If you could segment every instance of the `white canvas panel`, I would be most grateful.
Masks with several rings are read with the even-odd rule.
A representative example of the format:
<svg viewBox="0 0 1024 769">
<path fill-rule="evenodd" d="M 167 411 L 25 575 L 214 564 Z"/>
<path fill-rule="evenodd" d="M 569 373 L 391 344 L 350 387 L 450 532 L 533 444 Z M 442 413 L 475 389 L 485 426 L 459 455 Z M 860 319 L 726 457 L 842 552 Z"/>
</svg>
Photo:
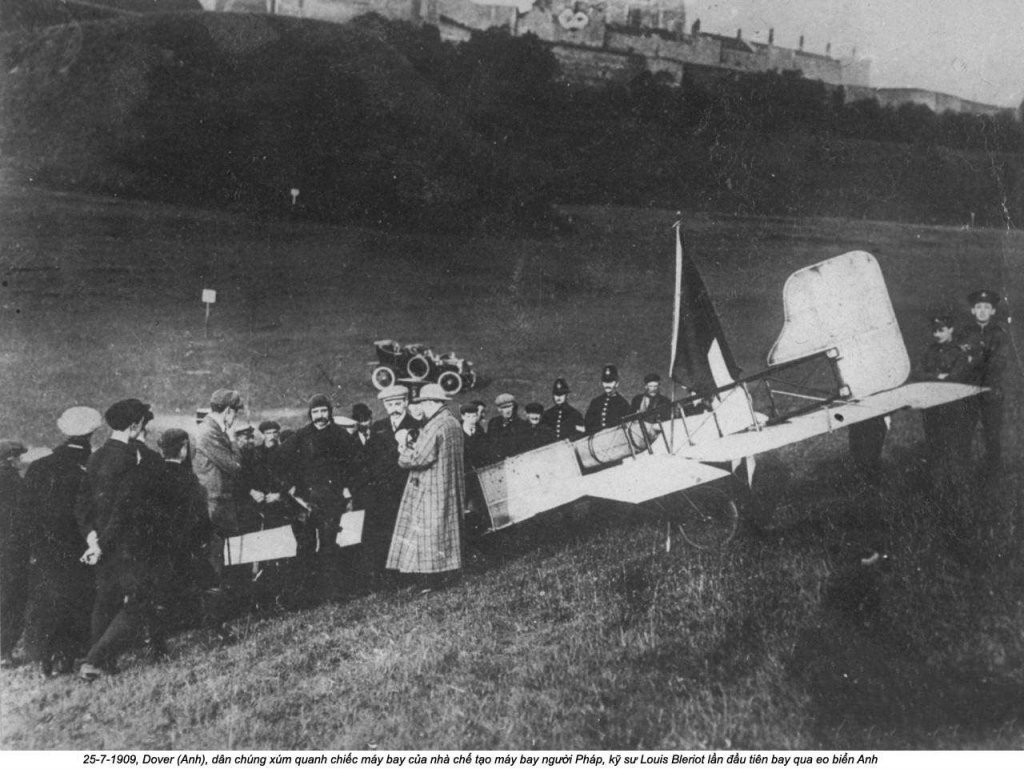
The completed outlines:
<svg viewBox="0 0 1024 769">
<path fill-rule="evenodd" d="M 841 378 L 855 398 L 895 387 L 905 382 L 910 372 L 910 362 L 879 265 L 872 255 L 863 251 L 853 251 L 797 271 L 788 278 L 784 288 L 785 324 L 768 357 L 770 366 L 834 348 L 839 352 L 838 366 Z"/>
</svg>

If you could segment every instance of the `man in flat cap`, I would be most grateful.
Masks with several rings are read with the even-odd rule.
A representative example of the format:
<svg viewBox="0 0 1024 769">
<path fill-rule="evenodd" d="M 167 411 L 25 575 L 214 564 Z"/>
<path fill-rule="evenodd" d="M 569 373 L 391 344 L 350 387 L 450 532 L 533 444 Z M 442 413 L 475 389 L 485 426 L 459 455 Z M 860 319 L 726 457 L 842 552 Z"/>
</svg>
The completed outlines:
<svg viewBox="0 0 1024 769">
<path fill-rule="evenodd" d="M 618 391 L 619 377 L 616 365 L 607 365 L 602 369 L 601 382 L 604 393 L 591 401 L 584 418 L 586 432 L 591 433 L 620 424 L 623 419 L 631 413 L 630 405 Z"/>
<path fill-rule="evenodd" d="M 656 373 L 649 373 L 644 378 L 644 391 L 633 398 L 630 405 L 633 413 L 643 413 L 649 421 L 662 421 L 670 418 L 671 402 L 667 397 L 660 393 L 661 377 Z"/>
<path fill-rule="evenodd" d="M 1004 406 L 1004 378 L 1009 352 L 1009 342 L 1006 330 L 995 320 L 1001 298 L 999 294 L 990 290 L 978 290 L 967 296 L 973 321 L 963 328 L 957 336 L 957 342 L 969 359 L 966 382 L 990 389 L 976 397 L 968 412 L 966 428 L 969 437 L 980 421 L 985 447 L 984 464 L 989 472 L 998 473 L 1002 467 L 1001 440 Z"/>
<path fill-rule="evenodd" d="M 13 651 L 23 631 L 28 584 L 29 556 L 28 541 L 24 528 L 23 509 L 21 505 L 22 479 L 20 473 L 21 457 L 28 449 L 18 440 L 1 440 L 0 445 L 0 538 L 0 634 L 0 664 L 4 667 L 14 666 Z"/>
<path fill-rule="evenodd" d="M 92 452 L 91 437 L 103 422 L 100 412 L 90 407 L 76 406 L 65 410 L 56 422 L 65 439 L 52 453 L 33 462 L 26 472 L 23 502 L 32 562 L 29 606 L 26 621 L 25 644 L 29 659 L 38 664 L 43 675 L 71 672 L 74 660 L 83 656 L 89 647 L 90 613 L 95 599 L 94 570 L 79 560 L 88 545 L 78 528 L 75 516 L 75 504 L 85 480 L 87 464 Z"/>
<path fill-rule="evenodd" d="M 526 420 L 521 429 L 518 447 L 519 452 L 529 451 L 555 442 L 555 434 L 551 429 L 542 423 L 544 409 L 543 405 L 537 402 L 532 402 L 527 404 L 525 408 Z"/>
<path fill-rule="evenodd" d="M 300 603 L 310 604 L 320 599 L 334 600 L 341 595 L 339 552 L 336 540 L 340 529 L 340 519 L 347 506 L 346 490 L 352 479 L 353 446 L 351 436 L 335 422 L 331 400 L 325 394 L 316 394 L 308 400 L 309 423 L 300 428 L 284 448 L 295 495 L 308 504 L 308 511 L 293 526 L 297 544 L 296 566 L 299 583 L 295 597 Z"/>
<path fill-rule="evenodd" d="M 556 440 L 572 440 L 581 436 L 585 433 L 584 419 L 582 413 L 568 403 L 568 397 L 571 391 L 567 381 L 563 378 L 558 378 L 553 382 L 552 393 L 553 405 L 546 410 L 542 418 L 542 423 L 552 430 Z"/>
<path fill-rule="evenodd" d="M 496 398 L 494 403 L 499 413 L 489 421 L 487 433 L 491 459 L 494 463 L 514 454 L 519 450 L 522 430 L 525 424 L 518 416 L 518 405 L 513 395 L 509 393 L 501 393 Z"/>
<path fill-rule="evenodd" d="M 251 472 L 247 477 L 247 491 L 250 498 L 255 504 L 261 523 L 261 528 L 272 528 L 291 521 L 294 516 L 295 510 L 287 495 L 288 488 L 288 470 L 281 442 L 281 428 L 278 422 L 271 420 L 264 420 L 258 425 L 258 430 L 263 440 L 253 448 L 251 463 Z"/>
<path fill-rule="evenodd" d="M 372 423 L 365 462 L 369 482 L 366 491 L 366 508 L 363 530 L 364 555 L 371 578 L 384 579 L 387 560 L 399 507 L 410 471 L 399 466 L 398 460 L 400 448 L 397 436 L 406 435 L 420 427 L 420 423 L 409 412 L 409 390 L 401 385 L 392 385 L 381 390 L 377 395 L 388 416 Z"/>
<path fill-rule="evenodd" d="M 461 530 L 465 494 L 463 433 L 459 421 L 445 405 L 450 398 L 439 385 L 430 383 L 423 386 L 418 396 L 425 419 L 415 446 L 399 448 L 399 465 L 410 472 L 399 510 L 387 566 L 404 574 L 423 576 L 429 575 L 424 586 L 428 588 L 440 586 L 455 575 L 462 565 Z"/>
<path fill-rule="evenodd" d="M 219 579 L 224 575 L 224 542 L 226 538 L 240 533 L 237 499 L 238 487 L 242 470 L 241 455 L 231 439 L 231 431 L 239 414 L 245 409 L 239 392 L 229 389 L 218 389 L 211 396 L 209 412 L 198 427 L 192 468 L 206 492 L 208 513 L 212 528 L 209 553 L 210 562 Z"/>
<path fill-rule="evenodd" d="M 85 537 L 87 548 L 81 559 L 95 568 L 96 592 L 90 623 L 90 650 L 98 644 L 125 604 L 126 582 L 131 578 L 125 551 L 133 511 L 129 505 L 119 504 L 129 489 L 130 473 L 147 459 L 151 452 L 144 450 L 140 440 L 153 416 L 149 405 L 133 398 L 119 401 L 106 410 L 104 418 L 111 431 L 107 441 L 88 458 L 85 481 L 81 484 L 75 510 L 79 531 Z M 99 664 L 87 658 L 79 674 L 88 680 L 104 675 L 106 660 Z"/>
</svg>

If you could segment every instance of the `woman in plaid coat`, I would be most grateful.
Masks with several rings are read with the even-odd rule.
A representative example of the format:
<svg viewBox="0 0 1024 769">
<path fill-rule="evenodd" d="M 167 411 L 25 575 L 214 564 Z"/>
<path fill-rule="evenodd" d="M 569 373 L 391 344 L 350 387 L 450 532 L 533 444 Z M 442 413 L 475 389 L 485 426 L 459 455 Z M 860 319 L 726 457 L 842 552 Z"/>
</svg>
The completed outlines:
<svg viewBox="0 0 1024 769">
<path fill-rule="evenodd" d="M 460 423 L 443 404 L 450 399 L 438 385 L 426 384 L 415 401 L 421 403 L 425 419 L 414 445 L 406 446 L 400 441 L 399 465 L 410 472 L 399 510 L 387 563 L 388 568 L 407 573 L 438 573 L 456 570 L 461 567 L 460 531 L 465 489 L 463 458 L 463 435 Z"/>
</svg>

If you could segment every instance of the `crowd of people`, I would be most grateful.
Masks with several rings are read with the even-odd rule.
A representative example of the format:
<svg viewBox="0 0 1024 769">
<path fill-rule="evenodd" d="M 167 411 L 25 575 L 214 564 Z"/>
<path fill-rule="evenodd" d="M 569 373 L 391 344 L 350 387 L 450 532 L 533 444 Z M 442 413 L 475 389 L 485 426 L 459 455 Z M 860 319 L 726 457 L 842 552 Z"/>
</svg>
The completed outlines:
<svg viewBox="0 0 1024 769">
<path fill-rule="evenodd" d="M 473 505 L 475 476 L 469 471 L 562 439 L 571 439 L 615 424 L 629 414 L 668 404 L 653 373 L 632 406 L 618 392 L 617 368 L 607 365 L 601 374 L 603 391 L 583 414 L 568 403 L 571 388 L 563 377 L 554 382 L 551 407 L 529 402 L 521 420 L 515 396 L 504 392 L 494 399 L 498 414 L 485 424 L 486 405 L 478 400 L 453 410 L 442 387 L 432 383 L 393 384 L 377 393 L 385 415 L 376 421 L 369 405 L 355 403 L 350 416 L 336 415 L 331 398 L 319 393 L 307 401 L 307 422 L 293 431 L 272 420 L 244 424 L 245 404 L 239 391 L 219 388 L 196 416 L 196 429 L 166 428 L 150 446 L 151 405 L 133 397 L 113 404 L 103 414 L 87 405 L 68 408 L 56 421 L 65 441 L 20 474 L 24 444 L 11 440 L 0 442 L 0 504 L 3 514 L 3 665 L 14 665 L 14 647 L 24 638 L 24 657 L 45 675 L 74 672 L 87 681 L 113 673 L 120 653 L 141 645 L 155 658 L 165 655 L 168 632 L 196 623 L 220 643 L 232 640 L 226 621 L 240 610 L 297 608 L 342 598 L 365 589 L 388 589 L 412 582 L 425 591 L 445 585 L 459 577 L 466 539 L 489 528 L 482 504 Z M 229 537 L 290 526 L 295 542 L 295 557 L 254 564 L 231 564 Z M 359 547 L 341 548 L 337 542 L 343 513 L 363 510 Z M 105 442 L 93 449 L 93 436 L 104 424 L 110 433 Z"/>
<path fill-rule="evenodd" d="M 582 413 L 569 403 L 570 387 L 564 377 L 554 380 L 551 406 L 528 402 L 520 419 L 516 397 L 502 392 L 494 401 L 498 413 L 485 424 L 486 404 L 476 400 L 452 411 L 448 394 L 435 383 L 392 384 L 377 394 L 385 415 L 375 421 L 370 406 L 357 402 L 348 416 L 335 415 L 331 398 L 319 393 L 307 401 L 307 422 L 293 431 L 272 420 L 242 425 L 245 403 L 238 390 L 218 389 L 198 414 L 194 434 L 179 428 L 166 429 L 148 445 L 151 405 L 134 398 L 116 402 L 103 413 L 85 405 L 68 408 L 56 422 L 65 442 L 19 473 L 24 444 L 0 440 L 0 511 L 2 515 L 2 661 L 7 667 L 23 634 L 26 659 L 46 675 L 75 672 L 87 681 L 115 672 L 119 654 L 142 643 L 155 658 L 165 655 L 168 632 L 196 621 L 219 642 L 232 640 L 226 622 L 239 606 L 289 608 L 344 598 L 353 589 L 387 589 L 411 580 L 425 591 L 448 584 L 460 574 L 466 540 L 489 527 L 473 470 L 554 442 L 592 434 L 630 418 L 667 419 L 672 406 L 656 373 L 644 377 L 644 390 L 628 402 L 620 393 L 617 367 L 608 364 L 601 373 L 602 391 Z M 987 467 L 999 467 L 1008 333 L 993 319 L 1001 297 L 988 290 L 969 295 L 973 322 L 958 330 L 946 315 L 933 318 L 934 340 L 914 368 L 915 379 L 971 383 L 989 388 L 978 397 L 929 410 L 924 416 L 927 444 L 938 469 L 960 462 L 979 422 L 983 430 Z M 227 538 L 279 527 L 292 528 L 296 557 L 255 564 L 233 564 L 225 558 Z M 343 550 L 337 543 L 343 513 L 364 510 L 360 547 Z M 93 434 L 105 424 L 110 437 L 93 450 Z"/>
</svg>

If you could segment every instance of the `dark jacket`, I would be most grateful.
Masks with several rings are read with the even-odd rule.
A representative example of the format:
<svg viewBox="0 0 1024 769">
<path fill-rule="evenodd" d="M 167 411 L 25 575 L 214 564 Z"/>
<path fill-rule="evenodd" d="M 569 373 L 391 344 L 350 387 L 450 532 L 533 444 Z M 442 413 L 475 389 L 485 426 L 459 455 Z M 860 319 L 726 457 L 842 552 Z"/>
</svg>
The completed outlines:
<svg viewBox="0 0 1024 769">
<path fill-rule="evenodd" d="M 485 466 L 491 462 L 491 456 L 489 438 L 481 426 L 477 425 L 477 430 L 470 436 L 463 429 L 464 459 L 464 464 L 467 474 L 470 470 Z"/>
<path fill-rule="evenodd" d="M 943 343 L 935 341 L 928 345 L 913 371 L 913 379 L 920 381 L 940 381 L 940 374 L 948 375 L 941 381 L 954 382 L 964 382 L 967 376 L 970 363 L 967 355 L 955 342 Z"/>
<path fill-rule="evenodd" d="M 127 524 L 122 511 L 115 509 L 115 503 L 126 474 L 138 465 L 140 458 L 137 448 L 121 441 L 109 440 L 89 456 L 85 482 L 81 485 L 75 510 L 79 530 L 84 540 L 92 530 L 97 532 L 100 548 L 105 553 L 115 548 Z"/>
<path fill-rule="evenodd" d="M 555 435 L 553 430 L 541 423 L 535 427 L 527 422 L 525 422 L 518 437 L 518 453 L 529 451 L 555 442 Z"/>
<path fill-rule="evenodd" d="M 15 572 L 24 573 L 28 566 L 28 541 L 26 529 L 25 511 L 21 501 L 24 480 L 15 469 L 6 465 L 0 468 L 0 539 L 0 566 L 6 574 Z"/>
<path fill-rule="evenodd" d="M 86 467 L 91 454 L 90 448 L 69 444 L 62 444 L 54 449 L 53 453 L 32 463 L 26 473 L 22 505 L 28 529 L 29 545 L 39 569 L 61 568 L 69 563 L 76 563 L 86 549 L 86 541 L 79 529 L 75 516 L 75 504 L 86 478 Z"/>
<path fill-rule="evenodd" d="M 633 413 L 646 413 L 653 420 L 666 420 L 670 417 L 671 409 L 671 400 L 663 394 L 659 393 L 650 398 L 645 391 L 635 396 L 630 403 L 630 407 Z M 645 407 L 645 398 L 648 399 Z"/>
<path fill-rule="evenodd" d="M 513 413 L 512 417 L 506 420 L 500 415 L 490 419 L 487 433 L 490 450 L 490 461 L 497 462 L 520 451 L 521 435 L 527 423 L 520 419 Z"/>
<path fill-rule="evenodd" d="M 315 505 L 326 505 L 335 508 L 339 505 L 344 508 L 343 490 L 351 480 L 353 453 L 350 436 L 338 425 L 330 423 L 320 431 L 310 423 L 297 431 L 283 448 L 289 470 L 289 476 L 298 496 Z"/>
<path fill-rule="evenodd" d="M 983 327 L 976 323 L 972 323 L 960 330 L 956 338 L 957 343 L 970 359 L 966 379 L 967 383 L 992 388 L 995 394 L 1000 394 L 1009 352 L 1009 343 L 1006 331 L 996 321 L 991 321 Z"/>
<path fill-rule="evenodd" d="M 632 411 L 629 404 L 622 395 L 616 392 L 611 394 L 602 394 L 591 401 L 584 418 L 585 426 L 588 433 L 596 432 L 602 429 L 620 424 Z"/>
<path fill-rule="evenodd" d="M 546 410 L 542 417 L 542 423 L 551 429 L 554 433 L 556 440 L 573 439 L 580 437 L 584 434 L 584 419 L 582 414 L 574 407 L 566 403 L 554 405 Z"/>
</svg>

